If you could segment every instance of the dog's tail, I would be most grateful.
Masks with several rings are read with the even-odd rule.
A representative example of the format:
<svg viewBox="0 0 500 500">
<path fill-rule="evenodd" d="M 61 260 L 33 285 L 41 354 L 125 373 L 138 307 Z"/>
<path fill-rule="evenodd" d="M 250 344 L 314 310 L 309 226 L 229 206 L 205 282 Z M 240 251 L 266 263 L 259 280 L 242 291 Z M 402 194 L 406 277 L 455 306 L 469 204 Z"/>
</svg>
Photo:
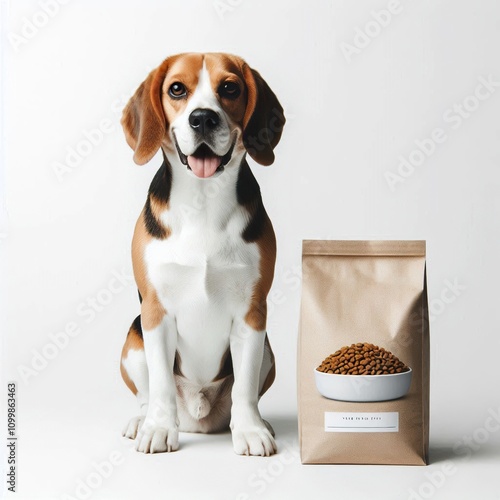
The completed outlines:
<svg viewBox="0 0 500 500">
<path fill-rule="evenodd" d="M 210 403 L 203 392 L 200 391 L 189 398 L 187 402 L 187 408 L 189 413 L 194 419 L 199 420 L 205 417 L 210 413 L 211 407 Z"/>
</svg>

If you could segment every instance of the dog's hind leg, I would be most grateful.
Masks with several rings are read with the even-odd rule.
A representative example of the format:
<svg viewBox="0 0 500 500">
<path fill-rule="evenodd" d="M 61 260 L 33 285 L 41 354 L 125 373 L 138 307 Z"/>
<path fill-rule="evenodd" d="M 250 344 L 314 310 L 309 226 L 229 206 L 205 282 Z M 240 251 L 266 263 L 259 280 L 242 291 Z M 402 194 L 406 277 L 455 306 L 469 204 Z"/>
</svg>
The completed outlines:
<svg viewBox="0 0 500 500">
<path fill-rule="evenodd" d="M 145 354 L 140 317 L 139 315 L 134 321 L 129 330 L 122 352 L 120 367 L 121 374 L 124 381 L 127 386 L 134 394 L 137 398 L 140 408 L 141 415 L 132 418 L 121 433 L 127 438 L 134 439 L 142 425 L 148 408 L 148 385 L 148 371 Z"/>
</svg>

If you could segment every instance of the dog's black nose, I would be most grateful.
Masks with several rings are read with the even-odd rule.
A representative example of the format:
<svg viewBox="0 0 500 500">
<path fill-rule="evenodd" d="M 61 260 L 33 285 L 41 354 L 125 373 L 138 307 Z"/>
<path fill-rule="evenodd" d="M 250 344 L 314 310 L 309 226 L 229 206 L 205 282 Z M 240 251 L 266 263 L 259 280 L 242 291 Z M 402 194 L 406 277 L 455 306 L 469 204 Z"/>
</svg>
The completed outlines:
<svg viewBox="0 0 500 500">
<path fill-rule="evenodd" d="M 215 129 L 219 124 L 220 121 L 219 116 L 214 110 L 208 109 L 200 108 L 193 110 L 189 117 L 189 123 L 191 127 L 195 130 L 199 132 L 203 135 L 208 131 Z"/>
</svg>

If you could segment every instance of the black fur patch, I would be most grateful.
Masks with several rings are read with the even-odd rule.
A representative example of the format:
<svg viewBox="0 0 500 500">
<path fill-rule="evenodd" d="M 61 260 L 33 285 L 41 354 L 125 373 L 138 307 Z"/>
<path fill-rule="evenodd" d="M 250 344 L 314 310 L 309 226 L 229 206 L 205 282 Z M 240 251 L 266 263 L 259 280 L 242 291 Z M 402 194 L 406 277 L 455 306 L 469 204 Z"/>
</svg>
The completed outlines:
<svg viewBox="0 0 500 500">
<path fill-rule="evenodd" d="M 144 221 L 147 232 L 152 236 L 159 239 L 163 239 L 166 235 L 166 231 L 164 227 L 158 219 L 156 218 L 151 209 L 151 205 L 150 200 L 151 195 L 149 195 L 145 205 L 144 214 Z"/>
<path fill-rule="evenodd" d="M 169 200 L 171 190 L 172 176 L 171 166 L 168 161 L 165 155 L 163 155 L 163 162 L 161 166 L 155 175 L 150 185 L 149 190 L 149 195 L 153 195 L 159 202 L 167 203 Z"/>
<path fill-rule="evenodd" d="M 266 213 L 261 199 L 260 202 L 256 204 L 253 213 L 249 222 L 242 234 L 243 239 L 248 242 L 253 242 L 259 239 L 263 232 L 266 217 Z"/>
<path fill-rule="evenodd" d="M 144 210 L 144 219 L 146 230 L 154 237 L 160 239 L 165 238 L 166 234 L 165 228 L 153 213 L 151 207 L 151 199 L 153 198 L 161 203 L 168 203 L 170 195 L 172 178 L 171 167 L 164 154 L 164 161 L 160 168 L 155 175 L 149 188 L 148 195 Z"/>
<path fill-rule="evenodd" d="M 129 330 L 128 334 L 129 336 L 133 330 L 142 340 L 143 336 L 141 322 L 141 317 L 139 314 L 134 320 Z"/>
<path fill-rule="evenodd" d="M 250 219 L 242 234 L 243 239 L 248 242 L 253 242 L 260 238 L 263 231 L 266 217 L 266 213 L 263 205 L 260 188 L 246 161 L 243 161 L 239 173 L 236 187 L 237 193 L 237 199 L 238 203 L 246 207 L 250 214 Z"/>
</svg>

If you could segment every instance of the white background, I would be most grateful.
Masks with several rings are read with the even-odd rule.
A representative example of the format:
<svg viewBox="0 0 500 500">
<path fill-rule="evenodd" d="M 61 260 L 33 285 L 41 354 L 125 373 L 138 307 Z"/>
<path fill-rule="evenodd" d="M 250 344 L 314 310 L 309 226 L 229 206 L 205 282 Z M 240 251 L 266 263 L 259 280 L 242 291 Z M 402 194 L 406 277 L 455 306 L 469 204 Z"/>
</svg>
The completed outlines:
<svg viewBox="0 0 500 500">
<path fill-rule="evenodd" d="M 402 1 L 386 27 L 368 25 L 374 37 L 348 61 L 343 51 L 373 18 L 373 13 L 388 8 L 388 1 L 223 0 L 115 1 L 86 2 L 71 0 L 39 28 L 26 28 L 27 19 L 43 24 L 42 1 L 3 2 L 3 171 L 1 177 L 1 217 L 3 377 L 18 383 L 18 492 L 12 499 L 80 498 L 74 489 L 93 472 L 92 462 L 101 462 L 117 451 L 122 461 L 89 497 L 115 499 L 162 498 L 185 499 L 310 498 L 321 495 L 361 499 L 441 498 L 446 499 L 500 499 L 500 433 L 483 430 L 490 412 L 500 412 L 498 304 L 499 265 L 500 87 L 480 102 L 472 98 L 481 76 L 500 83 L 500 4 L 494 0 Z M 272 167 L 252 165 L 277 234 L 279 250 L 268 331 L 277 359 L 277 381 L 261 402 L 262 414 L 274 424 L 281 453 L 268 459 L 239 457 L 232 453 L 229 434 L 212 436 L 182 435 L 179 453 L 145 456 L 132 450 L 132 442 L 120 437 L 121 427 L 137 412 L 136 403 L 118 375 L 120 351 L 127 329 L 139 310 L 136 289 L 131 282 L 93 318 L 81 314 L 81 304 L 103 293 L 115 272 L 131 273 L 130 244 L 134 225 L 160 158 L 141 168 L 135 165 L 119 124 L 121 107 L 150 70 L 172 53 L 191 51 L 227 51 L 242 56 L 263 75 L 283 103 L 288 121 Z M 307 238 L 354 239 L 427 239 L 428 277 L 432 319 L 431 467 L 337 466 L 301 466 L 297 453 L 296 408 L 296 360 L 301 240 Z M 430 138 L 435 127 L 443 129 L 446 139 L 392 191 L 383 174 L 397 171 L 401 155 L 406 159 L 417 147 L 415 141 Z M 19 374 L 19 366 L 31 367 L 33 356 L 72 321 L 81 331 L 48 365 L 27 379 Z M 53 168 L 104 120 L 110 120 L 112 128 L 81 162 L 59 180 Z M 475 449 L 469 459 L 454 452 L 453 448 L 469 436 Z M 439 299 L 449 283 L 461 285 L 452 302 Z M 453 106 L 464 101 L 472 111 L 458 122 Z"/>
</svg>

